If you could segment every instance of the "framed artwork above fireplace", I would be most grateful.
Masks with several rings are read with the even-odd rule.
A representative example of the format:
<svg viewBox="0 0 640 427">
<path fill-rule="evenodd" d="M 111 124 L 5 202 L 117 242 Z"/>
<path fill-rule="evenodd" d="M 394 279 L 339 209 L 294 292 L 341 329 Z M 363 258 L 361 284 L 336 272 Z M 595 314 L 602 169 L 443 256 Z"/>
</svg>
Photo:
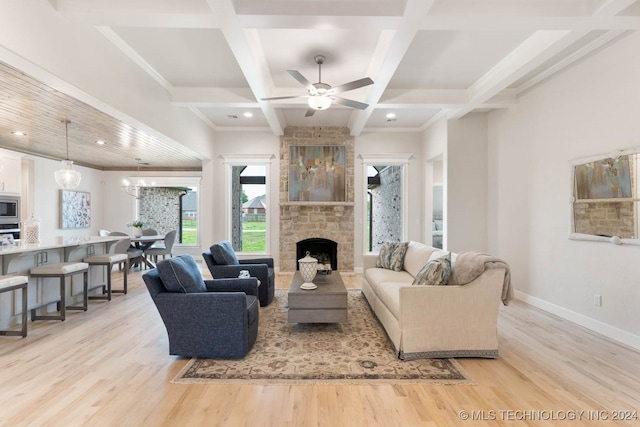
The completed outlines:
<svg viewBox="0 0 640 427">
<path fill-rule="evenodd" d="M 346 150 L 344 146 L 296 146 L 292 145 L 289 149 L 289 202 L 309 201 L 314 202 L 346 202 Z"/>
</svg>

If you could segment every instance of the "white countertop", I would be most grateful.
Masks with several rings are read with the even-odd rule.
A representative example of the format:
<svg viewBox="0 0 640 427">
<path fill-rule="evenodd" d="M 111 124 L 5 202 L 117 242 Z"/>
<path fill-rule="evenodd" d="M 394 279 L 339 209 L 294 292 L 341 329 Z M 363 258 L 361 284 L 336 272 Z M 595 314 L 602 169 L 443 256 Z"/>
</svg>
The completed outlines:
<svg viewBox="0 0 640 427">
<path fill-rule="evenodd" d="M 93 244 L 117 241 L 128 237 L 126 236 L 102 236 L 64 237 L 60 236 L 49 239 L 43 239 L 38 243 L 27 243 L 18 239 L 14 245 L 0 247 L 0 255 L 5 255 L 44 250 Z"/>
</svg>

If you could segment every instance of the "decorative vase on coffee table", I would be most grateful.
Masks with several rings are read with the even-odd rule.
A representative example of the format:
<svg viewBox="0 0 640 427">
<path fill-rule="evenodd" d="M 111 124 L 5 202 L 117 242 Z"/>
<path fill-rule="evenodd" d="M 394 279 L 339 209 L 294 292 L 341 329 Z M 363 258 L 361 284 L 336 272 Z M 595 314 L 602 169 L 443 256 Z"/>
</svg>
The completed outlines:
<svg viewBox="0 0 640 427">
<path fill-rule="evenodd" d="M 298 260 L 300 273 L 304 281 L 302 285 L 304 287 L 308 287 L 314 285 L 312 281 L 315 277 L 317 273 L 317 266 L 318 262 L 317 259 L 310 256 L 310 252 L 307 251 L 305 257 Z"/>
</svg>

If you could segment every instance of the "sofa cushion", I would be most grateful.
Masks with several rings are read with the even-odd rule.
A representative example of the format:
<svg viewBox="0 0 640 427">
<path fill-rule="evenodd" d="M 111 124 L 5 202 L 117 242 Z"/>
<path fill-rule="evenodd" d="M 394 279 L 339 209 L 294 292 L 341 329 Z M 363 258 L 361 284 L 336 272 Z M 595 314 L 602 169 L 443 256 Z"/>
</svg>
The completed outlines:
<svg viewBox="0 0 640 427">
<path fill-rule="evenodd" d="M 377 287 L 376 294 L 379 299 L 393 315 L 396 319 L 400 319 L 400 287 L 410 286 L 410 283 L 400 282 L 386 282 L 381 284 Z"/>
<path fill-rule="evenodd" d="M 404 283 L 410 286 L 414 277 L 405 271 L 396 272 L 392 270 L 381 268 L 367 268 L 364 273 L 364 277 L 376 293 L 379 286 L 388 282 L 395 282 Z"/>
<path fill-rule="evenodd" d="M 201 272 L 193 256 L 187 254 L 183 254 L 158 262 L 157 269 L 159 276 L 168 292 L 192 293 L 203 292 L 207 291 Z"/>
<path fill-rule="evenodd" d="M 416 276 L 412 284 L 413 285 L 429 285 L 438 286 L 447 284 L 451 270 L 450 256 L 446 257 L 438 258 L 430 261 L 424 266 Z"/>
<path fill-rule="evenodd" d="M 430 257 L 437 249 L 422 243 L 411 241 L 409 244 L 404 261 L 404 269 L 414 277 L 417 275 L 420 270 L 430 259 Z"/>
<path fill-rule="evenodd" d="M 214 244 L 210 247 L 210 251 L 215 262 L 220 265 L 238 265 L 239 263 L 238 259 L 229 241 L 222 241 Z"/>
<path fill-rule="evenodd" d="M 390 270 L 399 271 L 403 270 L 404 260 L 407 250 L 409 242 L 384 242 L 380 250 L 378 258 L 376 263 L 376 267 L 390 269 Z"/>
</svg>

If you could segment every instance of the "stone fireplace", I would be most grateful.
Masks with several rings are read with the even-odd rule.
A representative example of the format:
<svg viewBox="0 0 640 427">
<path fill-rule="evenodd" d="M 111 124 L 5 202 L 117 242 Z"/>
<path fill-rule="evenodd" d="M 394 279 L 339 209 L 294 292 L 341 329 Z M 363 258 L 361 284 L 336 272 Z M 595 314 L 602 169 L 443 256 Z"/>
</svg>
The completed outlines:
<svg viewBox="0 0 640 427">
<path fill-rule="evenodd" d="M 280 185 L 279 190 L 280 212 L 280 262 L 281 270 L 287 272 L 296 271 L 299 257 L 297 243 L 309 239 L 326 239 L 336 243 L 336 269 L 347 272 L 354 272 L 354 169 L 355 157 L 354 140 L 347 127 L 287 127 L 281 139 L 280 150 Z M 345 201 L 335 202 L 289 201 L 289 149 L 291 145 L 308 146 L 344 146 L 346 150 L 345 167 L 346 193 Z"/>
</svg>

